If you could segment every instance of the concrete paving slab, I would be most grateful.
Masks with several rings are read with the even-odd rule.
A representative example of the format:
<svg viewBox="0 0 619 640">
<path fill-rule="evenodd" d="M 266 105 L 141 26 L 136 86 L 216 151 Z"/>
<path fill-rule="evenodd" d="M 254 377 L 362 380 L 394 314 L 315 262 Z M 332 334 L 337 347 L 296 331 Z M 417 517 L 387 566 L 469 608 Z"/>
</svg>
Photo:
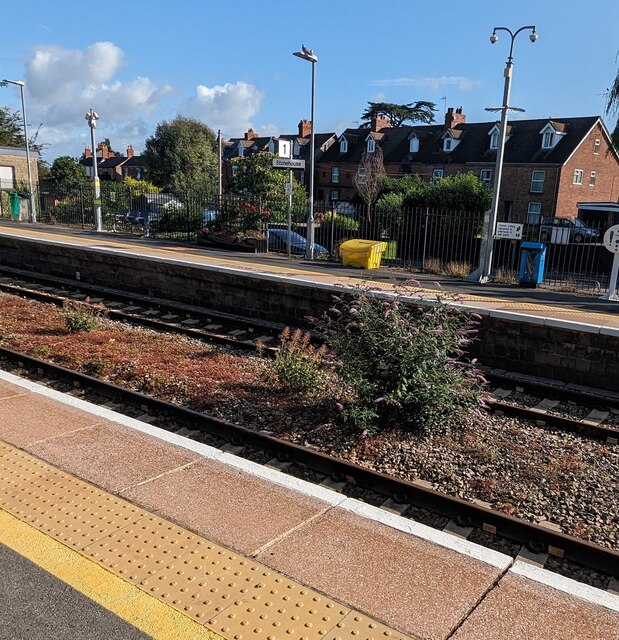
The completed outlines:
<svg viewBox="0 0 619 640">
<path fill-rule="evenodd" d="M 340 509 L 335 508 L 294 532 L 258 555 L 259 560 L 269 566 L 330 595 L 410 635 L 430 640 L 444 640 L 491 587 L 501 573 L 500 569 Z"/>
<path fill-rule="evenodd" d="M 199 454 L 141 433 L 131 431 L 123 427 L 109 422 L 69 434 L 62 435 L 29 445 L 24 448 L 48 462 L 110 491 L 117 492 L 201 458 Z"/>
<path fill-rule="evenodd" d="M 173 520 L 189 529 L 243 553 L 249 555 L 324 511 L 329 505 L 321 501 L 273 484 L 213 460 L 203 460 L 123 492 L 124 496 L 132 501 Z"/>
<path fill-rule="evenodd" d="M 24 402 L 24 395 L 4 398 L 0 398 L 0 438 L 17 446 L 23 446 L 37 441 L 94 425 L 101 421 L 93 415 L 65 405 L 60 405 L 56 402 L 36 394 L 28 394 L 28 401 Z"/>
<path fill-rule="evenodd" d="M 454 640 L 522 640 L 526 639 L 545 640 L 619 640 L 619 613 L 589 602 L 545 585 L 534 582 L 511 573 L 502 579 L 464 623 L 454 636 Z"/>
<path fill-rule="evenodd" d="M 28 393 L 25 389 L 2 380 L 0 380 L 0 399 L 7 398 Z"/>
</svg>

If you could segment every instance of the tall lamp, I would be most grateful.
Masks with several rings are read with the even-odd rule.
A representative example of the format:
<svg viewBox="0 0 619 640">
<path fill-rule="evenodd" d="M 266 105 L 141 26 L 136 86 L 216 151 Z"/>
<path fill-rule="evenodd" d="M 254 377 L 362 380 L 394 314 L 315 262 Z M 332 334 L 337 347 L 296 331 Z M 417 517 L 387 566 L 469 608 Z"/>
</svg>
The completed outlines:
<svg viewBox="0 0 619 640">
<path fill-rule="evenodd" d="M 300 51 L 294 52 L 293 55 L 312 63 L 311 90 L 311 110 L 310 163 L 309 194 L 310 198 L 307 225 L 307 236 L 306 259 L 313 260 L 315 252 L 315 243 L 314 239 L 315 235 L 314 204 L 314 175 L 315 153 L 315 118 L 314 114 L 315 96 L 315 67 L 318 59 L 312 50 L 303 45 Z"/>
<path fill-rule="evenodd" d="M 91 130 L 92 159 L 93 173 L 93 186 L 94 192 L 93 207 L 93 211 L 95 222 L 95 231 L 100 232 L 102 231 L 102 217 L 101 206 L 100 183 L 98 175 L 97 159 L 95 141 L 95 131 L 99 117 L 98 113 L 91 109 L 85 114 L 85 117 Z"/>
<path fill-rule="evenodd" d="M 2 82 L 19 86 L 20 90 L 22 109 L 23 124 L 26 150 L 27 170 L 29 189 L 30 219 L 33 223 L 37 221 L 37 215 L 34 192 L 33 191 L 31 161 L 28 134 L 24 90 L 25 84 L 23 81 L 6 79 Z"/>
<path fill-rule="evenodd" d="M 513 61 L 513 50 L 516 37 L 519 33 L 525 30 L 531 30 L 529 38 L 532 43 L 536 41 L 538 37 L 535 25 L 526 25 L 513 32 L 507 27 L 495 27 L 490 37 L 490 43 L 495 44 L 498 40 L 497 31 L 506 31 L 510 36 L 511 40 L 509 53 L 504 72 L 504 90 L 502 106 L 498 109 L 488 109 L 492 111 L 501 111 L 499 138 L 495 168 L 495 175 L 491 209 L 484 215 L 483 234 L 480 250 L 480 259 L 478 268 L 466 279 L 470 281 L 484 283 L 491 279 L 494 236 L 497 220 L 506 135 L 508 111 L 523 111 L 509 106 Z"/>
</svg>

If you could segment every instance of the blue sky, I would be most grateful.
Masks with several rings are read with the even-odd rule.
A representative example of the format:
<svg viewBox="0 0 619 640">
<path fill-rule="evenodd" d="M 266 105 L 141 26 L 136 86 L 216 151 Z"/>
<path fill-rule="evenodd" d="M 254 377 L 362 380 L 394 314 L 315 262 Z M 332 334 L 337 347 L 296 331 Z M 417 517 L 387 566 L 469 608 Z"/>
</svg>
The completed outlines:
<svg viewBox="0 0 619 640">
<path fill-rule="evenodd" d="M 299 120 L 310 116 L 311 65 L 291 55 L 304 43 L 313 49 L 319 58 L 316 69 L 316 130 L 340 132 L 348 126 L 356 126 L 368 101 L 409 102 L 428 99 L 438 105 L 437 121 L 442 121 L 444 106 L 462 106 L 469 122 L 491 120 L 483 108 L 501 105 L 504 67 L 509 50 L 509 36 L 499 33 L 500 41 L 492 46 L 488 38 L 494 26 L 518 27 L 535 23 L 540 38 L 532 45 L 524 32 L 516 38 L 511 105 L 526 109 L 526 118 L 602 115 L 605 105 L 604 92 L 611 84 L 619 66 L 619 2 L 615 0 L 511 0 L 416 2 L 412 0 L 260 0 L 194 0 L 86 3 L 72 0 L 8 2 L 2 8 L 3 33 L 0 42 L 0 78 L 25 80 L 29 127 L 34 131 L 42 122 L 37 141 L 47 145 L 44 156 L 49 163 L 59 155 L 80 156 L 90 137 L 84 114 L 91 107 L 101 114 L 96 137 L 109 139 L 118 151 L 130 144 L 139 152 L 159 122 L 181 115 L 196 117 L 228 137 L 239 137 L 250 127 L 264 135 L 296 132 Z M 0 105 L 20 110 L 19 93 L 15 87 L 0 88 Z M 605 119 L 612 130 L 616 118 Z"/>
</svg>

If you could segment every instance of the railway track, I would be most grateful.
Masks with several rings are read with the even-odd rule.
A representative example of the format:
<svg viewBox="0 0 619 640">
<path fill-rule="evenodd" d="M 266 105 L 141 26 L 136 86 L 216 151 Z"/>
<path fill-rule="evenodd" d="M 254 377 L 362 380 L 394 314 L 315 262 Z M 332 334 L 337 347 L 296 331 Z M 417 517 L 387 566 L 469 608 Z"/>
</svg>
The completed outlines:
<svg viewBox="0 0 619 640">
<path fill-rule="evenodd" d="M 127 294 L 113 289 L 79 285 L 72 281 L 48 277 L 35 278 L 19 270 L 2 267 L 0 271 L 0 290 L 16 295 L 61 306 L 67 301 L 85 301 L 103 307 L 107 316 L 111 319 L 166 332 L 173 332 L 242 350 L 258 350 L 273 356 L 277 349 L 278 337 L 285 325 L 279 323 L 245 318 L 131 293 Z M 586 436 L 598 438 L 612 444 L 619 442 L 619 394 L 582 388 L 524 375 L 486 370 L 482 367 L 491 387 L 491 398 L 488 403 L 489 410 L 501 415 L 514 416 Z"/>
<path fill-rule="evenodd" d="M 259 432 L 172 404 L 11 350 L 0 349 L 0 364 L 6 369 L 26 377 L 31 377 L 56 388 L 78 394 L 86 399 L 189 437 L 197 439 L 316 482 L 322 482 L 339 491 L 429 522 L 439 522 L 439 526 L 458 535 L 471 535 L 478 542 L 480 538 L 503 539 L 519 548 L 521 544 L 536 554 L 547 554 L 555 561 L 577 563 L 608 576 L 619 577 L 619 552 L 494 510 L 488 507 L 444 494 L 430 488 L 422 482 L 411 482 L 380 473 L 321 453 L 313 449 L 278 439 L 266 431 Z M 517 554 L 528 553 L 521 550 Z"/>
</svg>

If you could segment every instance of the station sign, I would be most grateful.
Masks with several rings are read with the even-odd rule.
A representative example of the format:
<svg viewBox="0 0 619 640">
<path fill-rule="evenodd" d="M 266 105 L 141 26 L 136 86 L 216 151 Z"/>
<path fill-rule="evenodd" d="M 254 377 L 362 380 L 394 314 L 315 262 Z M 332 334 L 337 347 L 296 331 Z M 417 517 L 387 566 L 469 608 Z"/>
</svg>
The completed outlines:
<svg viewBox="0 0 619 640">
<path fill-rule="evenodd" d="M 518 240 L 522 238 L 523 224 L 519 223 L 515 223 L 497 222 L 494 236 L 495 238 L 514 239 Z"/>
<path fill-rule="evenodd" d="M 305 161 L 302 159 L 280 158 L 274 158 L 271 165 L 275 168 L 292 169 L 305 169 Z"/>
</svg>

